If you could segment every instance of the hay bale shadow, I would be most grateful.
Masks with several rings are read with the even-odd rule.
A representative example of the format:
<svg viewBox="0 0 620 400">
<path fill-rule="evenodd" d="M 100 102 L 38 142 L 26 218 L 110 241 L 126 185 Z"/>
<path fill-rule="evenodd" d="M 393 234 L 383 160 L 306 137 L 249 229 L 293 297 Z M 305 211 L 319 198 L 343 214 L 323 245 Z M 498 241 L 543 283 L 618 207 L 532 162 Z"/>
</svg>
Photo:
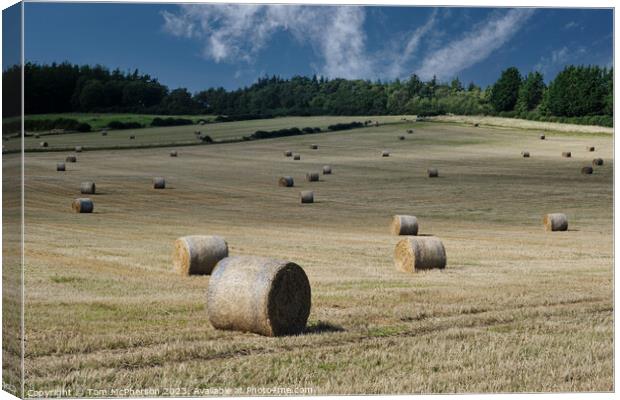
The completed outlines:
<svg viewBox="0 0 620 400">
<path fill-rule="evenodd" d="M 306 335 L 307 334 L 317 334 L 333 332 L 344 332 L 345 329 L 338 325 L 332 324 L 328 322 L 319 321 L 311 325 L 306 326 L 302 334 Z"/>
</svg>

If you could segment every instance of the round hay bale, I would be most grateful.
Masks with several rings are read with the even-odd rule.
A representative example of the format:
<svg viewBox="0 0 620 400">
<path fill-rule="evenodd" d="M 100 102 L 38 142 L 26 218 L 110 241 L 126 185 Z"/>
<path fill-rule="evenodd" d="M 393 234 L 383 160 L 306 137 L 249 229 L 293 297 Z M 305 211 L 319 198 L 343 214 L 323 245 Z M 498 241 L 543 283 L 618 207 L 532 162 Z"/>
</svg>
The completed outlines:
<svg viewBox="0 0 620 400">
<path fill-rule="evenodd" d="M 94 209 L 94 205 L 92 200 L 88 198 L 78 198 L 73 200 L 72 205 L 72 209 L 77 213 L 92 213 Z"/>
<path fill-rule="evenodd" d="M 107 136 L 108 132 L 106 131 L 101 131 L 101 135 L 103 136 Z"/>
<path fill-rule="evenodd" d="M 590 166 L 583 166 L 581 170 L 581 174 L 586 174 L 586 175 L 594 173 L 593 172 L 593 168 Z"/>
<path fill-rule="evenodd" d="M 604 162 L 602 158 L 597 158 L 593 160 L 592 163 L 595 166 L 602 166 Z"/>
<path fill-rule="evenodd" d="M 301 158 L 299 154 L 295 154 L 293 157 L 294 160 L 300 160 Z"/>
<path fill-rule="evenodd" d="M 412 134 L 415 132 L 411 129 L 410 129 L 408 130 L 407 131 L 408 134 Z"/>
<path fill-rule="evenodd" d="M 171 151 L 170 153 L 170 157 L 177 157 L 178 155 L 177 151 L 175 150 L 176 151 Z"/>
<path fill-rule="evenodd" d="M 389 152 L 384 150 L 383 152 L 382 150 L 382 157 L 389 157 L 390 155 L 390 153 Z"/>
<path fill-rule="evenodd" d="M 586 148 L 589 152 L 593 152 L 595 151 L 595 147 L 591 146 L 587 146 Z"/>
<path fill-rule="evenodd" d="M 527 151 L 522 151 L 521 153 L 524 158 L 528 158 L 530 157 L 530 153 Z"/>
<path fill-rule="evenodd" d="M 393 235 L 411 235 L 416 236 L 418 232 L 418 224 L 416 216 L 402 215 L 394 215 L 392 219 L 390 230 Z"/>
<path fill-rule="evenodd" d="M 66 170 L 65 163 L 61 162 L 58 162 L 56 165 L 56 171 L 64 171 Z"/>
<path fill-rule="evenodd" d="M 156 189 L 164 189 L 165 187 L 165 179 L 162 177 L 157 177 L 153 178 L 153 188 Z"/>
<path fill-rule="evenodd" d="M 311 144 L 310 148 L 314 150 L 317 150 L 318 149 L 318 145 L 314 144 Z"/>
<path fill-rule="evenodd" d="M 543 218 L 543 224 L 546 231 L 567 231 L 568 227 L 568 223 L 567 216 L 562 213 L 552 213 L 546 214 Z"/>
<path fill-rule="evenodd" d="M 562 152 L 562 157 L 569 158 L 571 157 L 571 152 Z"/>
<path fill-rule="evenodd" d="M 228 244 L 221 236 L 194 235 L 179 238 L 174 242 L 173 253 L 172 257 L 174 269 L 182 275 L 202 275 L 211 274 L 217 263 L 228 256 Z"/>
<path fill-rule="evenodd" d="M 332 174 L 332 170 L 331 166 L 327 165 L 325 165 L 322 167 L 322 171 L 324 175 L 327 175 Z"/>
<path fill-rule="evenodd" d="M 96 190 L 96 186 L 94 182 L 86 181 L 88 182 L 82 182 L 80 185 L 80 192 L 83 194 L 95 194 Z"/>
<path fill-rule="evenodd" d="M 314 195 L 313 191 L 302 191 L 300 194 L 300 199 L 302 204 L 309 203 L 313 203 L 314 201 Z"/>
<path fill-rule="evenodd" d="M 438 169 L 436 168 L 428 168 L 427 171 L 428 177 L 431 178 L 438 177 Z"/>
<path fill-rule="evenodd" d="M 267 336 L 295 335 L 300 333 L 305 329 L 311 306 L 311 289 L 309 281 L 303 269 L 293 262 L 253 256 L 237 256 L 226 258 L 219 262 L 213 271 L 208 284 L 207 293 L 207 310 L 211 324 L 217 329 L 251 332 Z"/>
<path fill-rule="evenodd" d="M 65 161 L 68 162 L 74 163 L 78 160 L 77 159 L 75 155 L 69 155 L 71 156 L 67 156 Z"/>
<path fill-rule="evenodd" d="M 282 176 L 284 177 L 280 177 L 278 181 L 278 185 L 282 187 L 293 187 L 294 185 L 294 181 L 293 177 L 289 176 Z"/>
<path fill-rule="evenodd" d="M 308 182 L 312 182 L 319 181 L 319 173 L 317 172 L 310 172 L 306 173 L 306 179 Z"/>
<path fill-rule="evenodd" d="M 130 140 L 134 140 L 135 139 L 135 135 L 130 135 L 129 138 Z"/>
<path fill-rule="evenodd" d="M 42 141 L 41 143 L 40 141 L 40 147 L 48 147 L 48 143 L 46 141 Z"/>
<path fill-rule="evenodd" d="M 82 150 L 82 146 L 75 146 L 75 152 L 82 152 L 83 148 Z"/>
<path fill-rule="evenodd" d="M 479 127 L 479 123 L 475 123 L 474 126 L 475 127 Z"/>
<path fill-rule="evenodd" d="M 194 131 L 195 136 L 200 136 L 201 134 L 201 132 L 199 131 Z"/>
<path fill-rule="evenodd" d="M 445 268 L 447 262 L 445 249 L 440 239 L 433 237 L 419 237 L 409 237 L 401 239 L 396 245 L 394 255 L 395 265 L 398 270 L 411 273 L 423 270 L 436 268 L 441 269 Z"/>
<path fill-rule="evenodd" d="M 399 140 L 405 140 L 405 136 L 399 136 Z"/>
<path fill-rule="evenodd" d="M 539 136 L 540 140 L 545 140 L 545 138 L 546 138 L 544 134 L 542 134 Z"/>
<path fill-rule="evenodd" d="M 291 150 L 288 150 L 284 152 L 285 157 L 292 157 L 292 155 L 293 155 Z"/>
</svg>

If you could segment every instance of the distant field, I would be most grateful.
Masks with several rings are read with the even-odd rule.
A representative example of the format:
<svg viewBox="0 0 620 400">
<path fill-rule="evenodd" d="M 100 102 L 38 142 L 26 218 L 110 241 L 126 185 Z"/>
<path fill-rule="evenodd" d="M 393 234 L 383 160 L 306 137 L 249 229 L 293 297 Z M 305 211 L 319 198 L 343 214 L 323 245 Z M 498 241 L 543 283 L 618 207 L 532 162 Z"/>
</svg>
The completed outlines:
<svg viewBox="0 0 620 400">
<path fill-rule="evenodd" d="M 170 148 L 85 152 L 61 174 L 54 169 L 65 153 L 27 153 L 25 157 L 26 390 L 70 390 L 78 394 L 87 389 L 184 389 L 175 395 L 192 395 L 208 388 L 266 387 L 311 388 L 314 394 L 353 394 L 613 391 L 613 176 L 614 166 L 612 137 L 548 133 L 544 142 L 532 130 L 467 126 L 451 123 L 402 123 L 345 131 L 266 140 L 179 148 L 177 158 L 168 157 Z M 208 321 L 205 302 L 209 276 L 183 277 L 175 274 L 170 263 L 173 240 L 191 234 L 218 234 L 226 238 L 232 255 L 252 254 L 292 260 L 304 268 L 312 285 L 312 307 L 308 330 L 301 336 L 269 338 L 247 333 L 214 330 Z M 407 275 L 394 269 L 393 250 L 399 238 L 388 234 L 392 214 L 417 215 L 421 233 L 439 237 L 446 247 L 447 269 Z M 202 129 L 215 138 L 235 138 L 258 129 L 315 126 L 365 117 L 291 118 L 210 125 Z M 123 144 L 130 132 L 112 132 L 106 139 L 95 133 L 48 138 L 53 146 L 76 144 L 95 146 L 108 140 Z M 71 201 L 79 195 L 79 183 L 90 179 L 97 183 L 94 214 L 72 214 Z M 195 127 L 136 130 L 137 140 L 192 139 Z M 545 233 L 540 219 L 547 212 L 565 212 L 570 220 L 568 232 Z M 330 163 L 334 173 L 315 182 L 304 181 L 306 171 L 316 171 Z M 298 199 L 300 190 L 314 189 L 317 203 L 301 206 Z M 579 173 L 596 156 L 606 162 L 588 177 Z M 168 188 L 159 192 L 150 188 L 153 176 L 165 176 Z M 277 187 L 277 179 L 284 174 L 294 176 L 295 188 Z M 7 154 L 5 174 L 9 175 L 20 155 Z M 282 156 L 286 149 L 301 153 L 300 162 Z M 438 167 L 440 178 L 426 178 L 427 167 Z M 19 200 L 6 208 L 18 212 Z M 561 158 L 562 151 L 572 151 L 572 158 Z M 391 157 L 379 156 L 384 148 L 391 151 Z M 521 158 L 521 150 L 530 151 L 531 158 Z"/>
<path fill-rule="evenodd" d="M 167 144 L 172 146 L 177 145 L 201 143 L 193 132 L 199 131 L 217 140 L 224 139 L 238 139 L 251 134 L 258 130 L 275 130 L 296 127 L 300 128 L 309 127 L 319 127 L 324 130 L 331 124 L 353 122 L 351 121 L 377 120 L 383 123 L 400 123 L 404 116 L 332 116 L 322 117 L 288 117 L 243 121 L 169 127 L 146 128 L 131 130 L 110 130 L 107 136 L 102 136 L 99 131 L 83 133 L 70 133 L 59 135 L 45 135 L 38 139 L 34 137 L 25 137 L 25 149 L 39 149 L 41 140 L 49 143 L 49 149 L 60 148 L 71 148 L 77 145 L 84 146 L 87 150 L 99 147 L 129 147 Z M 20 138 L 13 138 L 8 141 L 3 142 L 7 150 L 15 150 L 20 148 Z M 134 134 L 135 140 L 128 139 Z"/>
</svg>

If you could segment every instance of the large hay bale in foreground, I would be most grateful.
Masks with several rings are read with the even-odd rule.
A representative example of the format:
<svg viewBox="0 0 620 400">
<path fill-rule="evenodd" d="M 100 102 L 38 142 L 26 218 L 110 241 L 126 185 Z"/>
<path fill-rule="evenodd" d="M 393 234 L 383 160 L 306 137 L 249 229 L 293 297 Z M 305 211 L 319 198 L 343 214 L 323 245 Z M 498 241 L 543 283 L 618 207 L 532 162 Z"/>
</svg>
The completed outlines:
<svg viewBox="0 0 620 400">
<path fill-rule="evenodd" d="M 176 151 L 171 151 L 170 153 L 170 157 L 176 157 L 178 156 L 178 152 L 175 150 Z"/>
<path fill-rule="evenodd" d="M 602 158 L 597 158 L 593 160 L 592 163 L 595 166 L 599 166 L 603 165 L 604 162 Z"/>
<path fill-rule="evenodd" d="M 571 152 L 562 152 L 562 157 L 569 158 L 571 157 Z"/>
<path fill-rule="evenodd" d="M 521 153 L 524 158 L 528 158 L 530 157 L 530 153 L 527 151 L 522 151 Z"/>
<path fill-rule="evenodd" d="M 83 148 L 82 150 L 82 146 L 75 146 L 75 152 L 82 152 Z"/>
<path fill-rule="evenodd" d="M 94 205 L 91 199 L 87 198 L 78 198 L 73 200 L 72 205 L 72 209 L 77 213 L 92 213 L 94 209 Z"/>
<path fill-rule="evenodd" d="M 302 204 L 309 203 L 313 203 L 314 201 L 314 195 L 313 191 L 302 191 L 300 194 L 300 199 Z"/>
<path fill-rule="evenodd" d="M 94 182 L 86 181 L 88 182 L 82 182 L 80 185 L 80 193 L 85 194 L 95 194 L 96 190 L 96 186 Z"/>
<path fill-rule="evenodd" d="M 290 150 L 286 150 L 284 153 L 285 157 L 291 157 L 292 155 L 292 151 Z"/>
<path fill-rule="evenodd" d="M 390 155 L 390 153 L 389 152 L 384 150 L 383 152 L 382 150 L 382 157 L 389 157 Z"/>
<path fill-rule="evenodd" d="M 322 167 L 322 171 L 324 175 L 327 175 L 332 174 L 332 170 L 331 166 L 327 165 L 325 165 Z"/>
<path fill-rule="evenodd" d="M 416 216 L 402 215 L 394 215 L 391 224 L 390 228 L 392 234 L 397 235 L 411 235 L 415 236 L 418 232 L 418 224 Z"/>
<path fill-rule="evenodd" d="M 396 246 L 394 256 L 396 268 L 401 271 L 413 273 L 421 270 L 432 269 L 436 268 L 441 269 L 445 268 L 447 262 L 445 249 L 440 239 L 433 237 L 419 237 L 408 237 L 399 241 Z"/>
<path fill-rule="evenodd" d="M 65 161 L 68 162 L 74 163 L 78 160 L 77 159 L 75 155 L 69 155 L 71 156 L 67 156 Z"/>
<path fill-rule="evenodd" d="M 299 160 L 301 159 L 300 154 L 295 154 L 293 157 L 294 160 Z"/>
<path fill-rule="evenodd" d="M 301 267 L 292 262 L 252 256 L 227 257 L 219 262 L 213 271 L 208 284 L 207 295 L 207 310 L 211 324 L 218 329 L 252 332 L 267 336 L 295 335 L 300 333 L 305 329 L 311 306 L 311 290 L 309 280 Z"/>
<path fill-rule="evenodd" d="M 59 162 L 56 165 L 56 171 L 64 171 L 66 170 L 65 163 Z"/>
<path fill-rule="evenodd" d="M 546 231 L 567 231 L 568 227 L 568 223 L 567 216 L 562 213 L 552 213 L 546 214 L 543 218 L 543 224 Z"/>
<path fill-rule="evenodd" d="M 48 147 L 48 143 L 44 141 L 40 142 L 40 147 Z"/>
<path fill-rule="evenodd" d="M 587 146 L 586 148 L 589 152 L 593 152 L 595 151 L 595 147 L 591 146 Z"/>
<path fill-rule="evenodd" d="M 293 187 L 294 185 L 294 181 L 293 177 L 289 176 L 282 176 L 284 177 L 280 177 L 278 181 L 278 185 L 282 187 Z"/>
<path fill-rule="evenodd" d="M 438 169 L 436 168 L 428 168 L 427 171 L 428 177 L 432 178 L 437 177 L 438 177 Z"/>
<path fill-rule="evenodd" d="M 192 235 L 179 238 L 174 242 L 173 255 L 173 265 L 176 271 L 183 275 L 201 275 L 210 274 L 213 270 L 218 262 L 228 256 L 228 246 L 225 240 L 219 236 L 197 235 Z"/>
<path fill-rule="evenodd" d="M 306 173 L 306 180 L 310 182 L 314 182 L 319 180 L 319 173 L 317 172 L 310 172 Z"/>
<path fill-rule="evenodd" d="M 316 144 L 311 144 L 310 148 L 314 150 L 317 150 L 318 149 L 318 145 Z"/>
<path fill-rule="evenodd" d="M 153 188 L 156 189 L 164 189 L 165 187 L 165 179 L 162 177 L 157 177 L 153 178 Z"/>
<path fill-rule="evenodd" d="M 581 170 L 581 174 L 592 174 L 593 172 L 593 168 L 590 166 L 583 166 Z"/>
</svg>

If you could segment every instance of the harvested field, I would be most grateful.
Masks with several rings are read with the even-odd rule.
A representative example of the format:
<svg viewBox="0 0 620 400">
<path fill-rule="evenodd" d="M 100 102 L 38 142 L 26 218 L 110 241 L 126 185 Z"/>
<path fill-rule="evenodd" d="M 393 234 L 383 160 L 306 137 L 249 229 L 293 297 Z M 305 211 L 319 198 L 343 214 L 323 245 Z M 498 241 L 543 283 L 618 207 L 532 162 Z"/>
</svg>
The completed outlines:
<svg viewBox="0 0 620 400">
<path fill-rule="evenodd" d="M 173 148 L 91 151 L 89 147 L 110 140 L 128 140 L 128 131 L 67 135 L 67 145 L 84 145 L 79 161 L 63 174 L 53 170 L 59 153 L 27 153 L 25 173 L 26 229 L 25 260 L 26 390 L 132 388 L 183 388 L 190 396 L 205 388 L 274 387 L 310 388 L 314 394 L 584 391 L 613 391 L 613 250 L 612 231 L 613 166 L 612 136 L 546 132 L 548 141 L 529 130 L 409 122 L 376 127 L 265 140 L 183 148 L 181 163 L 167 156 Z M 206 297 L 210 276 L 182 276 L 173 270 L 170 251 L 175 238 L 194 235 L 220 235 L 228 242 L 230 256 L 253 255 L 293 261 L 305 270 L 313 292 L 308 326 L 302 336 L 265 337 L 249 333 L 215 330 L 208 321 Z M 395 269 L 393 255 L 399 237 L 391 235 L 387 223 L 394 214 L 415 215 L 423 227 L 422 234 L 440 237 L 449 259 L 445 269 L 408 274 Z M 72 213 L 69 206 L 81 181 L 97 182 L 96 206 L 92 214 Z M 252 129 L 225 130 L 243 123 L 205 125 L 201 130 L 214 137 L 236 137 L 280 119 L 256 122 Z M 565 212 L 570 222 L 567 232 L 546 232 L 541 222 L 543 214 Z M 594 158 L 585 146 L 594 146 L 605 163 L 587 177 L 578 172 Z M 305 182 L 304 175 L 325 165 L 331 165 L 337 174 L 322 176 L 321 182 Z M 387 159 L 379 155 L 406 129 L 416 129 Z M 284 174 L 295 178 L 295 190 L 280 189 L 274 184 Z M 314 190 L 315 204 L 300 204 L 299 191 Z M 318 125 L 312 118 L 298 118 L 284 127 Z M 153 176 L 166 177 L 166 190 L 152 190 Z M 287 150 L 304 151 L 302 160 L 293 162 L 282 154 Z M 19 154 L 5 155 L 5 173 L 10 173 Z M 440 169 L 440 178 L 427 179 L 429 165 Z M 517 153 L 525 148 L 536 156 L 525 162 Z M 183 127 L 192 141 L 196 127 Z M 46 138 L 53 148 L 62 135 Z M 560 158 L 560 151 L 572 151 L 572 158 Z M 321 151 L 307 151 L 314 142 Z M 142 130 L 134 142 L 148 136 Z"/>
</svg>

